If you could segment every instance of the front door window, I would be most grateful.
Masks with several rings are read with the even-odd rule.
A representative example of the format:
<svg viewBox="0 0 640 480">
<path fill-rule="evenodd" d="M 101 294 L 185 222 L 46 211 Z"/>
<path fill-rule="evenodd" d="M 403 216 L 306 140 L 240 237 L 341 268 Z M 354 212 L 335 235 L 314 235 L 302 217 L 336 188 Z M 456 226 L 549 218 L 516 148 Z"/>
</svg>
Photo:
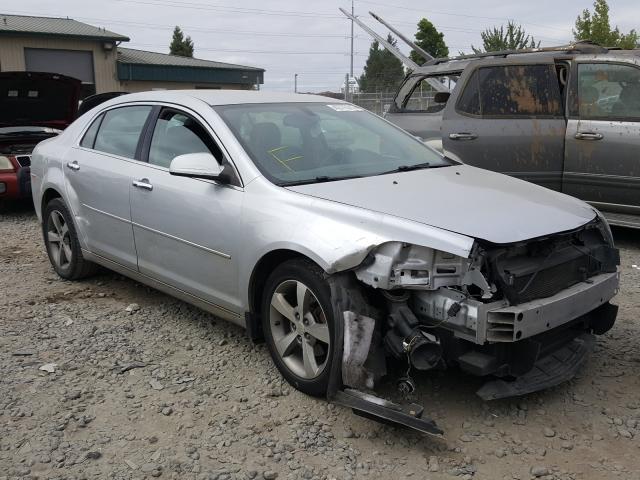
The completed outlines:
<svg viewBox="0 0 640 480">
<path fill-rule="evenodd" d="M 601 120 L 636 121 L 640 120 L 640 69 L 629 65 L 598 63 L 600 64 L 579 64 L 578 69 L 578 116 L 584 120 Z"/>
</svg>

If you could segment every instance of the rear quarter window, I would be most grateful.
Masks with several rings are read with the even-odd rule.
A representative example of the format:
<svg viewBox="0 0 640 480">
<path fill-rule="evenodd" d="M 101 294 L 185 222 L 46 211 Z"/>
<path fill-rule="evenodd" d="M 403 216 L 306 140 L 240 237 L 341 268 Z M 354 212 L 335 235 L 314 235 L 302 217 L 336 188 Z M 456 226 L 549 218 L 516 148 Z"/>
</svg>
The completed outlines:
<svg viewBox="0 0 640 480">
<path fill-rule="evenodd" d="M 80 146 L 91 149 L 94 148 L 95 139 L 103 117 L 103 115 L 101 115 L 95 119 L 85 133 L 80 143 Z"/>
</svg>

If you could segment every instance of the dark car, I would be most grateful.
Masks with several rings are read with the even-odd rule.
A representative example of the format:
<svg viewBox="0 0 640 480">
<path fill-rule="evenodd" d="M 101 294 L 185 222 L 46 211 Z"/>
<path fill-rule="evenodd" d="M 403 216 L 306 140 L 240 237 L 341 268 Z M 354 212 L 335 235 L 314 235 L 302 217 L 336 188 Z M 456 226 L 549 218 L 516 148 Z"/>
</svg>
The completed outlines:
<svg viewBox="0 0 640 480">
<path fill-rule="evenodd" d="M 41 141 L 56 136 L 75 119 L 78 106 L 81 84 L 79 80 L 58 74 L 38 72 L 1 72 L 0 77 L 0 200 L 27 198 L 31 197 L 30 167 L 32 150 Z"/>
</svg>

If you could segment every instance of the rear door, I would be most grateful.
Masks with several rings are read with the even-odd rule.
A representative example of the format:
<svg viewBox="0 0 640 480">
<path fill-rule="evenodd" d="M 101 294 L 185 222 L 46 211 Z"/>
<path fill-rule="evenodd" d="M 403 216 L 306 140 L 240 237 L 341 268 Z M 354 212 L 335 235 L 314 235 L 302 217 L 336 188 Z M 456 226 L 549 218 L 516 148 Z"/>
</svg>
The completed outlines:
<svg viewBox="0 0 640 480">
<path fill-rule="evenodd" d="M 573 70 L 570 86 L 570 116 L 566 133 L 565 192 L 585 200 L 605 211 L 640 215 L 640 65 L 589 60 L 578 62 Z"/>
<path fill-rule="evenodd" d="M 466 69 L 456 90 L 457 95 L 448 102 L 444 112 L 442 134 L 444 151 L 468 164 L 504 173 L 557 190 L 561 190 L 562 178 L 565 128 L 566 124 L 554 61 L 522 64 L 510 63 L 483 63 Z"/>
<path fill-rule="evenodd" d="M 90 124 L 80 141 L 78 146 L 70 150 L 65 162 L 65 178 L 68 198 L 80 233 L 83 237 L 84 243 L 90 251 L 137 271 L 137 260 L 130 214 L 129 191 L 141 145 L 141 135 L 152 107 L 147 105 L 134 105 L 114 108 L 100 115 Z"/>
</svg>

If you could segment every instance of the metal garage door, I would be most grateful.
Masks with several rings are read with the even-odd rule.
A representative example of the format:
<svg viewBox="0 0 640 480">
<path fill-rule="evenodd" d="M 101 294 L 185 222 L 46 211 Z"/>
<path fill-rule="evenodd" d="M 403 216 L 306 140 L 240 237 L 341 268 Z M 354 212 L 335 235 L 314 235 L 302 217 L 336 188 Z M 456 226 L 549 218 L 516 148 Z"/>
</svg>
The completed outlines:
<svg viewBox="0 0 640 480">
<path fill-rule="evenodd" d="M 83 84 L 83 90 L 88 93 L 95 92 L 95 84 L 93 58 L 93 51 L 47 49 L 31 48 L 25 48 L 25 61 L 26 71 L 48 72 L 66 75 L 81 80 Z"/>
</svg>

